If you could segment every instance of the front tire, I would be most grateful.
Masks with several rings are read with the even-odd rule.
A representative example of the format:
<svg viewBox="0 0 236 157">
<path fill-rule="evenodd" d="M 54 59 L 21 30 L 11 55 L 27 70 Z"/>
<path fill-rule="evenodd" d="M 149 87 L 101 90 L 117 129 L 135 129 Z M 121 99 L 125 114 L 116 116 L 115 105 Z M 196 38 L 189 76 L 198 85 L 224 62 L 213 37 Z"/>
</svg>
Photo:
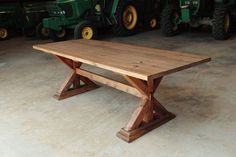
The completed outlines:
<svg viewBox="0 0 236 157">
<path fill-rule="evenodd" d="M 213 16 L 213 20 L 212 33 L 213 37 L 217 40 L 224 40 L 230 37 L 231 23 L 231 18 L 229 12 L 226 7 L 222 7 L 224 6 L 216 8 Z"/>
<path fill-rule="evenodd" d="M 58 41 L 62 41 L 66 40 L 67 36 L 67 32 L 66 29 L 63 29 L 59 31 L 51 30 L 49 31 L 50 37 L 53 41 L 58 42 Z"/>
<path fill-rule="evenodd" d="M 0 40 L 4 40 L 8 39 L 9 35 L 9 32 L 7 28 L 1 27 L 0 28 Z"/>
<path fill-rule="evenodd" d="M 97 30 L 96 26 L 89 21 L 83 21 L 78 24 L 76 26 L 74 30 L 74 39 L 81 39 L 81 38 L 89 40 L 93 39 L 97 39 Z"/>
<path fill-rule="evenodd" d="M 180 30 L 178 22 L 180 15 L 180 14 L 177 8 L 173 5 L 170 5 L 170 4 L 166 6 L 163 10 L 161 16 L 161 29 L 162 33 L 166 36 L 173 36 L 178 34 Z"/>
<path fill-rule="evenodd" d="M 38 38 L 43 40 L 48 39 L 50 34 L 49 33 L 49 29 L 43 27 L 43 23 L 42 22 L 40 23 L 36 26 L 36 35 Z"/>
<path fill-rule="evenodd" d="M 138 14 L 137 8 L 133 3 L 129 2 L 126 0 L 120 0 L 117 7 L 115 15 L 117 23 L 112 28 L 114 33 L 119 36 L 126 36 L 134 34 L 137 32 L 137 27 L 139 19 Z"/>
</svg>

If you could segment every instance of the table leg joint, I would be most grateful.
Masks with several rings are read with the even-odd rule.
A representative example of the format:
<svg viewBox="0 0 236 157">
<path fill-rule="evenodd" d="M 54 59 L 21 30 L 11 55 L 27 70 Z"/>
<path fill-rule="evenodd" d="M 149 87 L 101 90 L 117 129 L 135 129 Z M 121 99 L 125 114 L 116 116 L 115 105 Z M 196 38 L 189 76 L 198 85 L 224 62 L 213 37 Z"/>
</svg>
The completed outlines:
<svg viewBox="0 0 236 157">
<path fill-rule="evenodd" d="M 155 80 L 151 80 L 146 82 L 147 83 L 142 83 L 142 81 L 131 78 L 130 80 L 129 76 L 127 80 L 130 82 L 131 86 L 132 85 L 138 89 L 143 95 L 137 108 L 132 115 L 127 125 L 123 128 L 117 133 L 117 136 L 127 142 L 130 142 L 136 139 L 150 131 L 158 127 L 176 117 L 175 116 L 175 115 L 165 109 L 153 95 L 159 85 L 162 78 L 159 78 Z"/>
<path fill-rule="evenodd" d="M 71 69 L 72 71 L 68 76 L 65 81 L 62 85 L 61 87 L 54 96 L 56 99 L 60 100 L 68 98 L 85 92 L 98 88 L 99 86 L 89 79 L 83 76 L 81 76 L 76 73 L 76 69 L 81 68 L 79 67 L 83 64 L 82 63 L 73 61 L 62 57 L 56 57 L 59 59 Z"/>
</svg>

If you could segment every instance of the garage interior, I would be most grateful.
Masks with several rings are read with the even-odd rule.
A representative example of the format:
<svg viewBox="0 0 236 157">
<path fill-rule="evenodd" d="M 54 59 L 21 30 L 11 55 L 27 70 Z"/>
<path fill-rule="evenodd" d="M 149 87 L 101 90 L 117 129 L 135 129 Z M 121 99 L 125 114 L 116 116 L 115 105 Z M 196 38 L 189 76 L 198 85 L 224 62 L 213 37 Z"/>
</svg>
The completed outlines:
<svg viewBox="0 0 236 157">
<path fill-rule="evenodd" d="M 1 111 L 0 136 L 0 151 L 3 156 L 54 156 L 61 157 L 68 156 L 72 157 L 83 156 L 146 156 L 179 156 L 226 156 L 233 157 L 235 153 L 236 131 L 236 108 L 235 104 L 236 96 L 236 87 L 234 83 L 236 72 L 232 69 L 236 68 L 235 38 L 225 41 L 216 41 L 204 33 L 195 34 L 191 32 L 172 38 L 163 37 L 158 30 L 124 38 L 108 38 L 104 40 L 134 44 L 151 47 L 177 51 L 212 56 L 212 62 L 168 76 L 160 86 L 159 98 L 169 110 L 175 113 L 177 117 L 163 126 L 154 130 L 130 144 L 126 143 L 115 137 L 115 133 L 124 125 L 133 111 L 137 102 L 135 97 L 108 87 L 102 86 L 98 89 L 67 99 L 59 101 L 52 97 L 58 87 L 65 77 L 62 72 L 67 73 L 67 67 L 59 63 L 56 58 L 32 49 L 32 45 L 48 41 L 28 40 L 20 37 L 1 42 L 0 47 L 1 56 L 0 73 L 1 86 L 0 95 Z M 95 71 L 117 79 L 115 74 L 95 68 Z"/>
<path fill-rule="evenodd" d="M 236 36 L 235 32 L 230 39 L 221 41 L 213 39 L 208 32 L 200 31 L 186 31 L 175 37 L 166 37 L 158 30 L 146 31 L 127 37 L 120 37 L 108 35 L 103 36 L 102 40 L 136 45 L 211 57 L 212 61 L 165 77 L 157 93 L 154 94 L 168 110 L 176 114 L 176 118 L 162 126 L 155 129 L 131 143 L 126 143 L 115 136 L 118 130 L 126 124 L 134 110 L 138 101 L 136 97 L 100 84 L 100 88 L 60 101 L 52 97 L 68 73 L 68 68 L 51 55 L 33 49 L 32 45 L 48 43 L 53 41 L 27 38 L 18 36 L 0 42 L 0 151 L 0 157 L 103 157 L 139 157 L 143 156 L 152 157 L 200 157 L 235 157 L 236 151 L 236 86 L 234 82 L 236 78 L 236 57 L 235 48 Z M 83 65 L 84 68 L 122 82 L 125 80 L 114 73 L 87 65 Z"/>
</svg>

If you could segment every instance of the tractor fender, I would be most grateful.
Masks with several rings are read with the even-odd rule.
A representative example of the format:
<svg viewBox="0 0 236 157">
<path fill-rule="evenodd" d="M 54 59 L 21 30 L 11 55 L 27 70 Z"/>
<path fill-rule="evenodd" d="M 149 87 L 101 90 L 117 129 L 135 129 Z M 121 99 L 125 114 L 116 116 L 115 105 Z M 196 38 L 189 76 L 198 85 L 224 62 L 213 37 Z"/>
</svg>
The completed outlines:
<svg viewBox="0 0 236 157">
<path fill-rule="evenodd" d="M 48 17 L 50 18 L 45 18 L 42 20 L 43 24 L 44 27 L 50 29 L 58 31 L 60 31 L 62 29 L 61 25 L 62 27 L 62 23 L 60 17 Z"/>
</svg>

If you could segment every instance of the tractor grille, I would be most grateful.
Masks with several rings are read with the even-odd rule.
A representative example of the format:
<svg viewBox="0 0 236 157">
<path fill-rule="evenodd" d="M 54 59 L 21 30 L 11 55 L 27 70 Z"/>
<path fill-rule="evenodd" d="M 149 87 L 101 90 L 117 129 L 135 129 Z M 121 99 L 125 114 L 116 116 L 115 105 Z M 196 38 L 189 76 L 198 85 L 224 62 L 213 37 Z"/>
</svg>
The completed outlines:
<svg viewBox="0 0 236 157">
<path fill-rule="evenodd" d="M 73 15 L 73 9 L 71 4 L 69 3 L 64 3 L 60 5 L 60 8 L 65 12 L 65 16 L 68 17 L 74 16 Z"/>
</svg>

